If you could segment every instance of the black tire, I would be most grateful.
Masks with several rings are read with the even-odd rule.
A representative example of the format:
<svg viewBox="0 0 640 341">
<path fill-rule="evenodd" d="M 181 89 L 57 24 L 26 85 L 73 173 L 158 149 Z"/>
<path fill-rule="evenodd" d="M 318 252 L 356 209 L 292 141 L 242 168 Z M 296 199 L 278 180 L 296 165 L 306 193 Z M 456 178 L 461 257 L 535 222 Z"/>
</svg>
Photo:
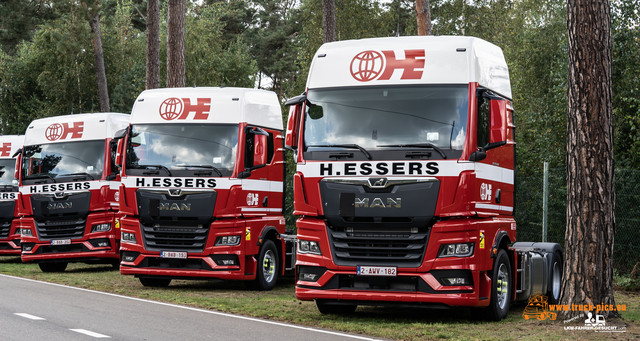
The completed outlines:
<svg viewBox="0 0 640 341">
<path fill-rule="evenodd" d="M 42 272 L 47 272 L 45 273 L 54 272 L 62 272 L 67 268 L 68 262 L 49 262 L 45 263 L 38 263 L 39 266 Z"/>
<path fill-rule="evenodd" d="M 549 285 L 547 295 L 549 304 L 556 304 L 559 302 L 562 286 L 563 260 L 562 254 L 559 250 L 553 253 L 551 264 L 551 268 L 549 270 Z"/>
<path fill-rule="evenodd" d="M 139 279 L 142 285 L 146 287 L 166 287 L 170 284 L 171 280 L 171 279 L 160 278 L 140 277 Z"/>
<path fill-rule="evenodd" d="M 511 283 L 513 277 L 509 258 L 505 250 L 501 249 L 495 259 L 493 268 L 491 272 L 491 294 L 489 306 L 482 308 L 477 311 L 479 317 L 486 320 L 493 321 L 499 321 L 507 317 L 509 310 L 510 300 L 512 296 L 512 291 L 513 283 Z"/>
<path fill-rule="evenodd" d="M 111 263 L 111 264 L 114 269 L 115 270 L 119 270 L 120 268 L 120 259 L 116 259 L 118 260 L 113 260 Z"/>
<path fill-rule="evenodd" d="M 338 305 L 328 304 L 323 300 L 316 300 L 316 304 L 319 311 L 323 314 L 341 314 L 341 315 L 354 313 L 358 305 Z"/>
<path fill-rule="evenodd" d="M 251 290 L 268 291 L 273 289 L 276 285 L 280 268 L 280 264 L 278 252 L 276 246 L 272 240 L 266 240 L 261 247 L 260 250 L 257 261 L 256 276 L 255 280 L 247 283 Z"/>
</svg>

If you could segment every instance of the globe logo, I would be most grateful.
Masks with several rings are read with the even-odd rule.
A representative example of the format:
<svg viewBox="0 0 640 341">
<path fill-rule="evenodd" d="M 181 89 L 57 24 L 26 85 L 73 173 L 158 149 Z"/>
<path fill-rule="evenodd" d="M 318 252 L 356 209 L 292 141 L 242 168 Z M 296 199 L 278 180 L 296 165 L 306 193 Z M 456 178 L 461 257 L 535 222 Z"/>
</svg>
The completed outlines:
<svg viewBox="0 0 640 341">
<path fill-rule="evenodd" d="M 183 102 L 178 98 L 168 98 L 162 102 L 159 109 L 159 113 L 162 118 L 169 121 L 174 120 L 179 117 L 182 113 L 183 107 Z"/>
<path fill-rule="evenodd" d="M 350 69 L 353 78 L 361 82 L 367 82 L 376 79 L 382 71 L 384 66 L 384 58 L 380 52 L 369 50 L 360 53 L 355 56 L 351 62 Z"/>
<path fill-rule="evenodd" d="M 64 128 L 61 124 L 57 123 L 54 123 L 47 127 L 45 131 L 45 136 L 49 141 L 53 141 L 57 140 L 61 138 L 64 132 Z"/>
</svg>

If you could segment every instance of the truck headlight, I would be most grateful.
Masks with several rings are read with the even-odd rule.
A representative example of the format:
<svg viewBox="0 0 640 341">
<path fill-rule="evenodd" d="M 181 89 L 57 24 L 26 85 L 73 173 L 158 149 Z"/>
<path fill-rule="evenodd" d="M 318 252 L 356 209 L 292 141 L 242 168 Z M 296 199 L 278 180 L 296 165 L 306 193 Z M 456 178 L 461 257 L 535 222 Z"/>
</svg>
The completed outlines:
<svg viewBox="0 0 640 341">
<path fill-rule="evenodd" d="M 299 239 L 298 242 L 298 252 L 301 253 L 309 253 L 319 255 L 321 255 L 321 251 L 318 243 L 314 241 L 303 240 Z"/>
<path fill-rule="evenodd" d="M 467 257 L 472 255 L 474 250 L 474 243 L 458 243 L 456 244 L 445 244 L 441 245 L 437 258 L 453 257 Z"/>
<path fill-rule="evenodd" d="M 240 244 L 241 236 L 239 235 L 234 235 L 232 236 L 227 236 L 217 237 L 215 244 L 215 246 L 231 246 Z"/>
<path fill-rule="evenodd" d="M 21 236 L 24 237 L 31 237 L 33 236 L 32 233 L 31 229 L 27 229 L 23 228 L 21 230 Z"/>
<path fill-rule="evenodd" d="M 110 231 L 111 227 L 111 224 L 107 223 L 103 224 L 100 224 L 92 225 L 92 229 L 91 232 L 103 232 Z"/>
<path fill-rule="evenodd" d="M 135 244 L 137 243 L 136 238 L 134 233 L 121 232 L 121 242 L 126 243 L 131 243 Z"/>
</svg>

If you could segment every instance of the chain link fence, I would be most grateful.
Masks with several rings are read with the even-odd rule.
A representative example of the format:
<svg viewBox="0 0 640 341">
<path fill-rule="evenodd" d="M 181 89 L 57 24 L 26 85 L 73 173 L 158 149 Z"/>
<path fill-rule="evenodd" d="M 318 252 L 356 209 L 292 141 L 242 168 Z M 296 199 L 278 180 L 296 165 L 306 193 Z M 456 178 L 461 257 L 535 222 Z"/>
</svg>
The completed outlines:
<svg viewBox="0 0 640 341">
<path fill-rule="evenodd" d="M 630 273 L 636 263 L 640 261 L 640 170 L 624 169 L 616 169 L 615 174 L 616 206 L 615 211 L 616 227 L 614 243 L 614 267 L 619 273 L 624 274 Z M 516 220 L 518 224 L 517 235 L 517 241 L 542 241 L 543 200 L 544 177 L 542 164 L 540 170 L 532 176 L 516 176 Z M 548 180 L 547 241 L 558 243 L 564 247 L 564 241 L 566 225 L 566 168 L 553 168 L 549 170 Z"/>
</svg>

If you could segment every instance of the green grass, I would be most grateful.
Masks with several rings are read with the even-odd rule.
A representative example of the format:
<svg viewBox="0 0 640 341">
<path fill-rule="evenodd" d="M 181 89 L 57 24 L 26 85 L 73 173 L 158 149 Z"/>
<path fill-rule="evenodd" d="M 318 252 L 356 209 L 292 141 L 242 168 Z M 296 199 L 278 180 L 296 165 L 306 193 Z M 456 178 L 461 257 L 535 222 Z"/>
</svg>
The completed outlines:
<svg viewBox="0 0 640 341">
<path fill-rule="evenodd" d="M 313 302 L 299 301 L 294 296 L 294 279 L 289 277 L 281 278 L 275 289 L 268 292 L 249 291 L 242 282 L 226 281 L 194 281 L 174 280 L 168 288 L 145 288 L 133 276 L 122 276 L 110 266 L 98 265 L 70 264 L 64 273 L 42 273 L 36 264 L 21 264 L 19 257 L 0 258 L 0 273 L 128 296 L 279 321 L 397 340 L 551 340 L 584 339 L 598 340 L 605 336 L 620 339 L 640 338 L 640 293 L 620 291 L 615 294 L 617 304 L 627 304 L 627 311 L 622 313 L 623 319 L 607 320 L 608 324 L 626 326 L 627 332 L 614 335 L 584 331 L 564 332 L 562 321 L 549 321 L 525 320 L 521 317 L 524 306 L 512 306 L 508 318 L 500 322 L 484 322 L 474 319 L 469 309 L 440 310 L 372 307 L 359 307 L 355 314 L 346 316 L 321 315 Z"/>
</svg>

